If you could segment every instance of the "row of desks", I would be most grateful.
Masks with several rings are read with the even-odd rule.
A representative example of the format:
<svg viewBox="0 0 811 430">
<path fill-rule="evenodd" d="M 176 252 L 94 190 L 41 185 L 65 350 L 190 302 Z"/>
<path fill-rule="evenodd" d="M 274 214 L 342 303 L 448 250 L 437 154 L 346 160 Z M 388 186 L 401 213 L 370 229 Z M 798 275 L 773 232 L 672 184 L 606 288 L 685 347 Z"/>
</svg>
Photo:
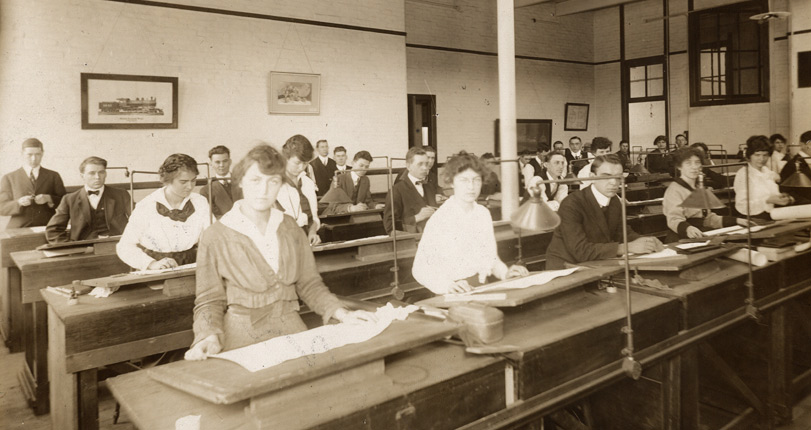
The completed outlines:
<svg viewBox="0 0 811 430">
<path fill-rule="evenodd" d="M 609 294 L 595 281 L 555 298 L 505 310 L 505 338 L 498 344 L 516 346 L 516 351 L 491 357 L 466 354 L 461 346 L 436 342 L 387 359 L 385 373 L 395 389 L 380 393 L 370 388 L 372 398 L 349 412 L 339 398 L 288 405 L 306 417 L 321 416 L 325 419 L 305 422 L 309 428 L 492 428 L 516 425 L 545 417 L 566 428 L 573 418 L 565 406 L 584 406 L 592 428 L 735 428 L 772 427 L 774 423 L 791 419 L 792 395 L 808 385 L 809 371 L 793 351 L 808 351 L 809 332 L 804 331 L 793 342 L 789 334 L 809 325 L 805 316 L 789 310 L 799 306 L 806 311 L 811 301 L 811 253 L 804 253 L 755 270 L 756 303 L 763 315 L 756 321 L 744 309 L 746 265 L 726 260 L 708 263 L 710 274 L 692 282 L 673 274 L 644 274 L 670 284 L 671 290 L 633 289 L 632 295 L 635 357 L 644 367 L 643 377 L 635 382 L 622 371 L 625 317 L 624 294 Z M 218 406 L 159 383 L 143 371 L 108 379 L 109 386 L 129 417 L 141 429 L 173 428 L 177 419 L 189 415 L 202 415 L 201 428 L 251 428 L 254 422 L 244 413 L 249 401 Z M 301 424 L 286 414 L 282 421 L 264 422 L 270 428 L 293 428 Z M 344 407 L 341 417 L 326 417 L 326 409 Z"/>
</svg>

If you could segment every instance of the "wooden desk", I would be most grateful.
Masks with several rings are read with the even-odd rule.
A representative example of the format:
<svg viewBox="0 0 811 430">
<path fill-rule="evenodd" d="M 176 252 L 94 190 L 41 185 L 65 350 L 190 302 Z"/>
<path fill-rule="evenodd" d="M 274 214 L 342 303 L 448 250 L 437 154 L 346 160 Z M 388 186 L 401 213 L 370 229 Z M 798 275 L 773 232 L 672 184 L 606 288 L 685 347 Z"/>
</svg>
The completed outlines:
<svg viewBox="0 0 811 430">
<path fill-rule="evenodd" d="M 20 374 L 21 387 L 34 408 L 35 414 L 40 415 L 48 412 L 48 390 L 47 357 L 48 334 L 46 306 L 39 291 L 48 286 L 57 286 L 69 284 L 74 280 L 105 276 L 128 271 L 129 267 L 118 259 L 115 254 L 98 255 L 94 254 L 85 254 L 46 258 L 40 250 L 12 252 L 11 257 L 17 267 L 11 270 L 19 272 L 19 278 L 13 277 L 14 282 L 9 284 L 10 291 L 19 292 L 21 298 L 23 311 L 23 340 L 26 358 L 25 365 Z"/>
<path fill-rule="evenodd" d="M 47 243 L 44 232 L 43 228 L 15 228 L 0 232 L 0 300 L 2 300 L 2 318 L 0 322 L 0 331 L 10 352 L 14 353 L 22 351 L 23 314 L 21 297 L 18 290 L 13 290 L 8 286 L 13 283 L 19 284 L 19 271 L 12 270 L 14 263 L 10 256 L 11 252 L 30 250 Z"/>
<path fill-rule="evenodd" d="M 369 209 L 363 211 L 340 213 L 341 214 L 320 215 L 319 217 L 322 223 L 331 224 L 358 223 L 372 221 L 381 221 L 384 209 Z"/>
<path fill-rule="evenodd" d="M 191 344 L 193 337 L 192 327 L 194 295 L 168 297 L 159 291 L 142 286 L 125 286 L 108 298 L 100 298 L 85 295 L 79 297 L 79 304 L 68 306 L 66 298 L 45 290 L 41 293 L 48 306 L 48 370 L 50 381 L 51 422 L 54 429 L 98 429 L 97 384 L 97 367 L 185 347 Z"/>
<path fill-rule="evenodd" d="M 466 354 L 461 346 L 433 343 L 391 357 L 387 362 L 385 375 L 392 383 L 384 390 L 376 390 L 370 383 L 362 406 L 357 405 L 338 419 L 315 424 L 314 429 L 345 429 L 354 428 L 377 429 L 453 429 L 504 408 L 506 403 L 504 359 Z M 244 408 L 248 406 L 248 401 L 227 405 L 216 405 L 174 389 L 153 380 L 142 370 L 108 379 L 107 384 L 127 416 L 139 429 L 174 429 L 176 420 L 191 413 L 201 415 L 201 430 L 245 428 L 246 421 Z M 279 417 L 280 423 L 273 428 L 297 428 L 303 423 L 299 420 L 316 417 L 325 410 L 318 400 L 291 406 L 290 415 Z M 346 396 L 357 394 L 347 391 Z"/>
</svg>

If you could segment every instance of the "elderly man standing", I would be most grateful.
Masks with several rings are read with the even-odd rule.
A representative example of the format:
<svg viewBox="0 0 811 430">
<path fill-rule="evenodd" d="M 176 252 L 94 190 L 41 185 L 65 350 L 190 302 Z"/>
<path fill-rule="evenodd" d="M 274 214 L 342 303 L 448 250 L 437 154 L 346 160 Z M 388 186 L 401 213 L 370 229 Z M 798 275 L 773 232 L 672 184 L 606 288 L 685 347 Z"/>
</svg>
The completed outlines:
<svg viewBox="0 0 811 430">
<path fill-rule="evenodd" d="M 38 226 L 45 226 L 54 214 L 56 209 L 66 192 L 60 175 L 56 172 L 40 166 L 44 151 L 42 142 L 35 138 L 28 138 L 22 144 L 23 167 L 5 175 L 0 182 L 0 215 L 11 216 L 6 228 L 14 228 Z"/>
</svg>

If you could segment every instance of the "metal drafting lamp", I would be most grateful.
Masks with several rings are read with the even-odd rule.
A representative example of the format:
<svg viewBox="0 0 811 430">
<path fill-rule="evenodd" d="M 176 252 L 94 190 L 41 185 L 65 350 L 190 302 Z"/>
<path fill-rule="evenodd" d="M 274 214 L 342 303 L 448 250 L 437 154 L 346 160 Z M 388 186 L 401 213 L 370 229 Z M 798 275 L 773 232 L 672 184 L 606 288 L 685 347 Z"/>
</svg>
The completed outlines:
<svg viewBox="0 0 811 430">
<path fill-rule="evenodd" d="M 386 203 L 391 205 L 392 239 L 393 261 L 393 265 L 390 270 L 393 272 L 393 276 L 391 294 L 395 299 L 400 300 L 404 299 L 404 291 L 400 288 L 399 277 L 399 267 L 397 251 L 397 233 L 394 209 L 394 198 L 392 190 L 393 183 L 392 180 L 392 160 L 400 160 L 405 161 L 405 158 L 393 158 L 386 156 L 374 156 L 373 158 L 386 158 L 387 178 L 387 186 L 389 201 Z"/>
<path fill-rule="evenodd" d="M 748 277 L 745 285 L 747 288 L 746 311 L 749 316 L 758 320 L 760 316 L 759 311 L 755 306 L 752 258 L 752 243 L 750 197 L 750 187 L 749 162 L 740 162 L 717 165 L 710 165 L 713 167 L 721 167 L 744 166 L 746 178 L 746 215 L 747 225 L 746 229 L 747 239 L 747 261 Z M 703 174 L 699 174 L 699 183 L 695 190 L 683 201 L 680 207 L 706 210 L 723 208 L 724 206 L 716 197 L 717 205 L 713 206 L 710 196 L 715 197 L 712 192 L 703 188 Z M 709 165 L 700 167 L 709 167 Z"/>
<path fill-rule="evenodd" d="M 795 172 L 780 184 L 781 186 L 793 188 L 811 188 L 811 180 L 806 174 L 802 172 L 801 168 L 801 164 L 802 160 L 806 159 L 811 157 L 795 157 L 794 161 L 795 165 Z"/>
<path fill-rule="evenodd" d="M 635 380 L 640 378 L 642 371 L 642 365 L 633 358 L 634 347 L 633 340 L 630 275 L 630 263 L 627 248 L 628 241 L 627 230 L 627 222 L 622 222 L 622 243 L 627 247 L 623 257 L 625 276 L 626 316 L 626 325 L 621 330 L 626 336 L 626 346 L 621 351 L 624 356 L 622 363 L 622 370 L 630 377 Z M 532 199 L 523 204 L 511 218 L 512 225 L 517 228 L 538 229 L 533 231 L 547 231 L 552 230 L 560 224 L 560 218 L 558 214 L 550 209 L 545 203 L 540 200 L 540 189 Z M 614 176 L 601 176 L 588 178 L 590 182 L 605 180 L 619 180 L 621 211 L 622 220 L 627 220 L 625 178 L 623 174 Z M 537 182 L 541 185 L 554 183 L 561 184 L 570 184 L 581 183 L 576 179 L 558 179 Z"/>
<path fill-rule="evenodd" d="M 536 188 L 536 192 L 532 194 L 529 200 L 519 207 L 517 211 L 512 214 L 510 222 L 513 227 L 517 229 L 518 237 L 518 256 L 515 264 L 523 265 L 522 244 L 522 231 L 527 231 L 533 233 L 540 233 L 552 231 L 560 224 L 560 219 L 559 215 L 540 199 L 540 191 Z"/>
<path fill-rule="evenodd" d="M 333 209 L 339 204 L 353 203 L 351 198 L 342 187 L 338 186 L 337 178 L 339 174 L 344 173 L 341 171 L 336 171 L 330 189 L 319 201 L 319 203 L 328 203 L 330 211 Z"/>
</svg>

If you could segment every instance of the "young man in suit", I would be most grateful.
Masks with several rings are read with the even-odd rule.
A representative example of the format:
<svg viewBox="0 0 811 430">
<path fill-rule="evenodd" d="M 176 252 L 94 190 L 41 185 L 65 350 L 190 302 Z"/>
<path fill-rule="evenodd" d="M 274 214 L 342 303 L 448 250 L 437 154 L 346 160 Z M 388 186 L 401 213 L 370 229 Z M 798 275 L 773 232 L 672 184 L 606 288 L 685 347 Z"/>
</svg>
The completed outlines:
<svg viewBox="0 0 811 430">
<path fill-rule="evenodd" d="M 56 172 L 44 168 L 40 165 L 44 152 L 42 143 L 37 138 L 29 138 L 23 142 L 22 147 L 23 166 L 19 169 L 5 175 L 0 182 L 0 215 L 11 216 L 6 228 L 14 228 L 38 226 L 45 226 L 53 215 L 62 198 L 66 192 L 60 175 Z"/>
<path fill-rule="evenodd" d="M 221 145 L 213 148 L 209 151 L 209 155 L 210 163 L 214 170 L 215 175 L 212 179 L 211 190 L 211 208 L 216 219 L 219 219 L 233 207 L 233 202 L 240 199 L 238 188 L 232 187 L 230 175 L 230 169 L 232 162 L 230 155 L 230 150 L 226 147 Z M 207 186 L 203 186 L 200 191 L 200 194 L 207 198 L 209 197 L 209 190 Z"/>
<path fill-rule="evenodd" d="M 571 170 L 573 174 L 577 175 L 581 168 L 583 168 L 588 162 L 587 160 L 588 156 L 587 152 L 583 150 L 583 144 L 581 138 L 574 136 L 569 139 L 569 147 L 565 151 L 565 155 L 567 162 L 571 167 Z"/>
<path fill-rule="evenodd" d="M 593 152 L 589 153 L 590 162 L 581 168 L 577 175 L 577 178 L 584 179 L 581 183 L 580 188 L 584 188 L 590 185 L 590 181 L 585 180 L 591 176 L 591 166 L 595 157 L 610 154 L 612 147 L 612 142 L 608 139 L 604 137 L 595 137 L 592 142 L 591 148 Z"/>
<path fill-rule="evenodd" d="M 131 200 L 127 191 L 105 186 L 107 161 L 101 158 L 93 156 L 84 160 L 80 166 L 80 173 L 85 186 L 78 190 L 65 196 L 59 205 L 54 216 L 49 221 L 46 228 L 46 238 L 50 243 L 93 239 L 103 236 L 113 236 L 122 234 L 127 224 L 131 210 Z M 69 221 L 71 226 L 69 236 L 66 230 Z"/>
<path fill-rule="evenodd" d="M 430 182 L 426 182 L 430 167 L 429 160 L 424 148 L 416 146 L 409 149 L 406 156 L 407 173 L 392 186 L 391 194 L 386 196 L 386 205 L 384 213 L 384 225 L 386 232 L 390 234 L 393 229 L 411 232 L 421 232 L 424 228 L 426 222 L 435 211 L 437 206 L 435 197 L 436 191 L 435 186 Z M 392 223 L 392 212 L 394 216 L 394 223 Z M 392 208 L 392 195 L 394 204 Z"/>
<path fill-rule="evenodd" d="M 318 197 L 322 197 L 328 191 L 337 167 L 335 160 L 328 157 L 329 147 L 327 140 L 319 140 L 316 145 L 316 149 L 318 156 L 312 160 L 311 164 L 314 176 L 314 180 L 316 185 L 316 193 Z"/>
<path fill-rule="evenodd" d="M 376 204 L 372 198 L 370 187 L 370 181 L 366 174 L 373 159 L 371 154 L 367 151 L 360 151 L 353 157 L 353 169 L 349 170 L 345 173 L 339 175 L 337 179 L 338 183 L 338 187 L 342 188 L 351 199 L 353 203 L 338 204 L 333 207 L 328 209 L 328 214 L 335 214 L 367 210 L 371 208 L 378 209 L 385 207 L 382 203 Z"/>
<path fill-rule="evenodd" d="M 591 185 L 568 195 L 562 202 L 558 211 L 561 221 L 560 225 L 556 228 L 547 251 L 546 269 L 552 270 L 565 268 L 566 263 L 577 264 L 587 261 L 605 259 L 624 255 L 628 251 L 636 254 L 656 252 L 664 248 L 661 242 L 654 237 L 641 237 L 629 227 L 627 232 L 629 243 L 623 245 L 622 226 L 625 222 L 622 218 L 621 202 L 617 196 L 620 184 L 619 178 L 606 180 L 593 180 Z M 621 162 L 615 154 L 597 156 L 592 165 L 592 177 L 617 176 L 623 174 Z"/>
<path fill-rule="evenodd" d="M 342 172 L 347 171 L 352 169 L 352 166 L 346 165 L 347 157 L 347 152 L 346 148 L 342 146 L 339 146 L 334 149 L 334 159 L 336 163 L 337 170 Z"/>
<path fill-rule="evenodd" d="M 544 143 L 540 143 L 536 151 L 535 156 L 531 158 L 527 164 L 522 167 L 521 172 L 524 180 L 524 184 L 528 184 L 533 177 L 538 176 L 542 176 L 542 172 L 544 171 L 544 160 L 547 154 L 550 152 L 548 144 Z"/>
</svg>

